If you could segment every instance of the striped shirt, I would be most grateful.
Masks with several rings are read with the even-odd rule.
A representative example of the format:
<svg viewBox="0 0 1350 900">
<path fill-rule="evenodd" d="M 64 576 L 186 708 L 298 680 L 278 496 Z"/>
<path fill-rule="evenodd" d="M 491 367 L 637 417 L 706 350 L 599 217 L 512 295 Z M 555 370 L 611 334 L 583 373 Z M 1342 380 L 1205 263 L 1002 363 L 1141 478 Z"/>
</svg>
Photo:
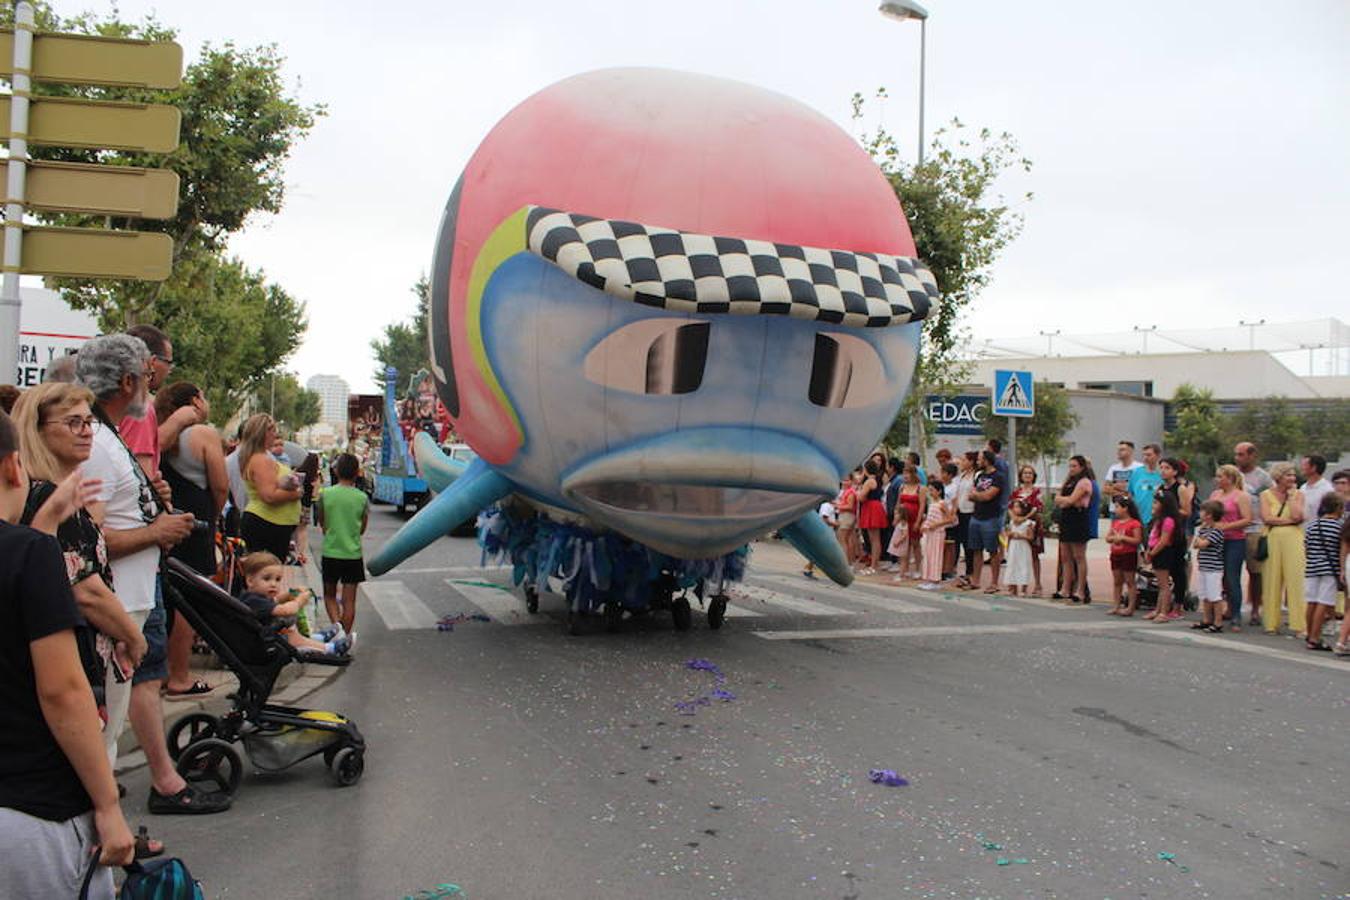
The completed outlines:
<svg viewBox="0 0 1350 900">
<path fill-rule="evenodd" d="M 1199 549 L 1197 554 L 1198 568 L 1202 571 L 1222 571 L 1224 567 L 1224 535 L 1218 528 L 1201 526 L 1196 533 L 1196 537 L 1206 541 L 1208 545 Z"/>
<path fill-rule="evenodd" d="M 1308 523 L 1305 532 L 1305 539 L 1306 576 L 1338 576 L 1339 570 L 1340 520 L 1331 518 L 1319 517 Z"/>
</svg>

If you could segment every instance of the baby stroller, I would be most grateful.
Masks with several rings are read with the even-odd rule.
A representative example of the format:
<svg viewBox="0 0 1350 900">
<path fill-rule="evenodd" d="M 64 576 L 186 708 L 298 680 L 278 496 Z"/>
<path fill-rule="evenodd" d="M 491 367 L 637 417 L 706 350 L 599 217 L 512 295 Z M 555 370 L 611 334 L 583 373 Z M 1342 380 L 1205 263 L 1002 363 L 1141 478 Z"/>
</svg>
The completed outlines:
<svg viewBox="0 0 1350 900">
<path fill-rule="evenodd" d="M 167 733 L 168 750 L 183 778 L 206 791 L 235 794 L 243 774 L 240 755 L 233 744 L 241 742 L 254 768 L 266 772 L 279 772 L 320 753 L 338 786 L 354 785 L 363 775 L 365 743 L 354 722 L 334 713 L 274 705 L 266 702 L 282 669 L 294 660 L 332 666 L 348 666 L 352 659 L 297 650 L 281 635 L 270 630 L 247 606 L 181 562 L 171 559 L 166 562 L 166 586 L 177 609 L 238 679 L 239 691 L 231 696 L 233 708 L 220 718 L 204 712 L 189 713 L 176 720 Z"/>
</svg>

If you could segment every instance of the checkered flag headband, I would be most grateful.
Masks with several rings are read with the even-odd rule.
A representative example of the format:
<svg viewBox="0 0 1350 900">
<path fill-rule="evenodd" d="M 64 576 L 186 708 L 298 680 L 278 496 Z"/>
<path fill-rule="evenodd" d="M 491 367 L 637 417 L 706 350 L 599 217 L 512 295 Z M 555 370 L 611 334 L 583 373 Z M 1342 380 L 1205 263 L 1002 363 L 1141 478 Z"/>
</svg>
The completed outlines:
<svg viewBox="0 0 1350 900">
<path fill-rule="evenodd" d="M 529 206 L 526 220 L 528 248 L 578 279 L 616 297 L 659 308 L 696 313 L 774 314 L 857 327 L 881 327 L 923 320 L 940 297 L 933 274 L 915 258 L 829 250 L 753 240 L 710 236 Z"/>
</svg>

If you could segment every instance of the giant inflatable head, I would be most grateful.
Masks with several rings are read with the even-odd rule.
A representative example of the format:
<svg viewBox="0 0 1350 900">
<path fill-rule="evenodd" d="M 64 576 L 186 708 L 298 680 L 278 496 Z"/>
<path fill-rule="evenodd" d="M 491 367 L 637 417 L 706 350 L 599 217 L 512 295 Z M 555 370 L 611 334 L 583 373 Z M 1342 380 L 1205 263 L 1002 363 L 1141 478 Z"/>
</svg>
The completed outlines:
<svg viewBox="0 0 1350 900">
<path fill-rule="evenodd" d="M 921 319 L 938 296 L 930 274 L 917 261 L 910 231 L 890 184 L 854 139 L 822 116 L 785 96 L 726 80 L 663 70 L 613 69 L 579 75 L 545 89 L 516 107 L 487 135 L 467 166 L 445 209 L 433 265 L 431 348 L 437 387 L 459 433 L 517 493 L 541 505 L 578 513 L 674 556 L 705 559 L 794 520 L 836 490 L 840 474 L 868 452 L 897 414 L 912 373 Z"/>
</svg>

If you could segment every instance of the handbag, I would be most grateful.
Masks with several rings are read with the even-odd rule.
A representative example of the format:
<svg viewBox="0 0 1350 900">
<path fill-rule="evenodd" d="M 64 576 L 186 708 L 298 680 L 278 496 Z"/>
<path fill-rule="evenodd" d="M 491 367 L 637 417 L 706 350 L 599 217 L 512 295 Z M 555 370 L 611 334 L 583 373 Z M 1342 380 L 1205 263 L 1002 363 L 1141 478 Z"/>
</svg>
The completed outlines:
<svg viewBox="0 0 1350 900">
<path fill-rule="evenodd" d="M 1256 560 L 1263 561 L 1267 559 L 1269 555 L 1269 544 L 1268 540 L 1269 528 L 1267 527 L 1260 536 L 1258 540 L 1254 556 Z M 1281 517 L 1287 505 L 1287 499 L 1281 506 L 1277 513 L 1277 517 Z"/>
</svg>

